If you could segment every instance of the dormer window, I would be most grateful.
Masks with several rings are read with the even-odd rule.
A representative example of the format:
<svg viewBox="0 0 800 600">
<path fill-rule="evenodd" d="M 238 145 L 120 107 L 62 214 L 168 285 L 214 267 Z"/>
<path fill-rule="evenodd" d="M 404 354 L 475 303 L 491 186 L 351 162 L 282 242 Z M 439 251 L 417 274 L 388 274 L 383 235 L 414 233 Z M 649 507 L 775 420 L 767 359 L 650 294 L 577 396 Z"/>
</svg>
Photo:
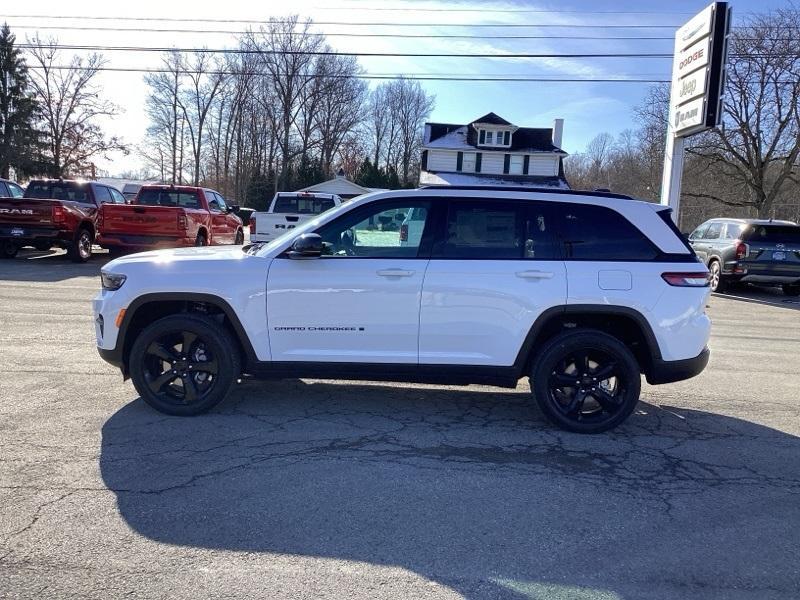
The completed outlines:
<svg viewBox="0 0 800 600">
<path fill-rule="evenodd" d="M 478 145 L 490 146 L 505 147 L 510 146 L 511 136 L 511 131 L 507 130 L 493 130 L 480 128 L 479 131 L 479 136 Z"/>
</svg>

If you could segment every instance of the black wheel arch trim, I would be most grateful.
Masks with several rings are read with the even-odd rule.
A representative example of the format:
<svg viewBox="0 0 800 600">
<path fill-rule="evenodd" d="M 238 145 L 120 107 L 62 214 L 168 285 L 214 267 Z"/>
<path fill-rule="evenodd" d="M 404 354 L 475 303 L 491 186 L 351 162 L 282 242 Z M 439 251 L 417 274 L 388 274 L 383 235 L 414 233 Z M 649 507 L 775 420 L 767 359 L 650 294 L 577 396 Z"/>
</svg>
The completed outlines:
<svg viewBox="0 0 800 600">
<path fill-rule="evenodd" d="M 541 313 L 532 326 L 518 353 L 514 366 L 522 376 L 529 361 L 536 351 L 535 344 L 537 339 L 552 318 L 561 316 L 598 315 L 623 316 L 631 319 L 637 324 L 647 344 L 649 353 L 653 364 L 662 359 L 660 348 L 655 335 L 649 322 L 639 311 L 630 307 L 615 305 L 571 304 L 552 307 Z"/>
<path fill-rule="evenodd" d="M 249 337 L 235 311 L 227 301 L 221 297 L 211 294 L 191 292 L 157 292 L 143 295 L 138 297 L 128 306 L 118 331 L 116 344 L 113 349 L 98 349 L 101 356 L 105 361 L 121 369 L 126 378 L 128 374 L 126 348 L 130 346 L 127 342 L 127 333 L 137 311 L 146 304 L 169 301 L 192 302 L 210 304 L 220 309 L 229 321 L 244 352 L 242 359 L 245 366 L 255 364 L 259 362 Z"/>
</svg>

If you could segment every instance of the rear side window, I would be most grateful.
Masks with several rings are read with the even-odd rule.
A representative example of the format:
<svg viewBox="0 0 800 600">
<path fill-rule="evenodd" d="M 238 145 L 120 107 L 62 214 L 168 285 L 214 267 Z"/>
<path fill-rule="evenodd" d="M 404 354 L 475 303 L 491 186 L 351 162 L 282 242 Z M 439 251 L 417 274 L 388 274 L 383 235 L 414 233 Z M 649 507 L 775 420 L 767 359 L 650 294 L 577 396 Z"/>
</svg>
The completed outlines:
<svg viewBox="0 0 800 600">
<path fill-rule="evenodd" d="M 525 202 L 479 201 L 452 201 L 449 206 L 443 243 L 436 254 L 444 258 L 463 259 L 553 259 L 553 250 L 549 219 L 538 203 Z"/>
<path fill-rule="evenodd" d="M 800 244 L 800 226 L 780 225 L 752 225 L 748 231 L 742 237 L 743 240 L 751 242 L 782 243 Z"/>
<path fill-rule="evenodd" d="M 93 204 L 89 191 L 89 186 L 84 184 L 79 184 L 75 182 L 59 182 L 55 183 L 45 182 L 31 182 L 26 191 L 26 197 L 30 198 L 45 199 L 53 199 Z"/>
<path fill-rule="evenodd" d="M 569 260 L 634 261 L 644 261 L 656 259 L 659 252 L 643 233 L 619 213 L 606 207 L 590 205 L 559 203 L 557 217 L 564 246 L 564 257 Z"/>
<path fill-rule="evenodd" d="M 174 207 L 197 209 L 201 207 L 197 193 L 184 191 L 153 189 L 142 189 L 139 194 L 135 204 L 141 205 Z"/>
<path fill-rule="evenodd" d="M 275 201 L 273 212 L 278 213 L 307 214 L 319 214 L 333 208 L 335 204 L 333 198 L 322 198 L 310 196 L 292 195 L 279 195 Z"/>
</svg>

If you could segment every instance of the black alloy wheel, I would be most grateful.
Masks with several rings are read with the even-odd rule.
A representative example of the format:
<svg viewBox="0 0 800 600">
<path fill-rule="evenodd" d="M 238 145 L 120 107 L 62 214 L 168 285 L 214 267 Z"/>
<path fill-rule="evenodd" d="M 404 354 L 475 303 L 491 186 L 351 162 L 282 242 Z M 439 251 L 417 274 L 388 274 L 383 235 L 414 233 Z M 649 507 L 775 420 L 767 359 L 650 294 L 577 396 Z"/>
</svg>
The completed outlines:
<svg viewBox="0 0 800 600">
<path fill-rule="evenodd" d="M 219 323 L 208 317 L 183 314 L 163 318 L 147 327 L 136 339 L 131 350 L 129 368 L 136 389 L 146 402 L 161 412 L 176 415 L 196 415 L 208 410 L 224 399 L 240 370 L 239 356 L 227 332 Z"/>
<path fill-rule="evenodd" d="M 615 338 L 600 331 L 585 330 L 560 334 L 546 345 L 533 367 L 532 386 L 537 402 L 544 413 L 552 422 L 567 430 L 582 433 L 597 433 L 616 427 L 630 415 L 639 399 L 641 382 L 639 366 L 635 358 L 624 344 Z"/>
</svg>

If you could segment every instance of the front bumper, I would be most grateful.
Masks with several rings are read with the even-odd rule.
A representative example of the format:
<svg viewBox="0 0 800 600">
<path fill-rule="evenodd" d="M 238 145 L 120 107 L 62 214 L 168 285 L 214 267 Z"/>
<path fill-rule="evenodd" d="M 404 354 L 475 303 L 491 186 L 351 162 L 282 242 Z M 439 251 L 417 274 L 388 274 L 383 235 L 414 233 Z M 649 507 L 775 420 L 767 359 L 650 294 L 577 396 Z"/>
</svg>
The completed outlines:
<svg viewBox="0 0 800 600">
<path fill-rule="evenodd" d="M 655 359 L 646 375 L 647 382 L 652 385 L 664 384 L 689 379 L 699 374 L 704 370 L 708 363 L 710 355 L 710 350 L 706 347 L 699 355 L 693 358 L 674 361 L 667 361 L 660 359 Z"/>
</svg>

